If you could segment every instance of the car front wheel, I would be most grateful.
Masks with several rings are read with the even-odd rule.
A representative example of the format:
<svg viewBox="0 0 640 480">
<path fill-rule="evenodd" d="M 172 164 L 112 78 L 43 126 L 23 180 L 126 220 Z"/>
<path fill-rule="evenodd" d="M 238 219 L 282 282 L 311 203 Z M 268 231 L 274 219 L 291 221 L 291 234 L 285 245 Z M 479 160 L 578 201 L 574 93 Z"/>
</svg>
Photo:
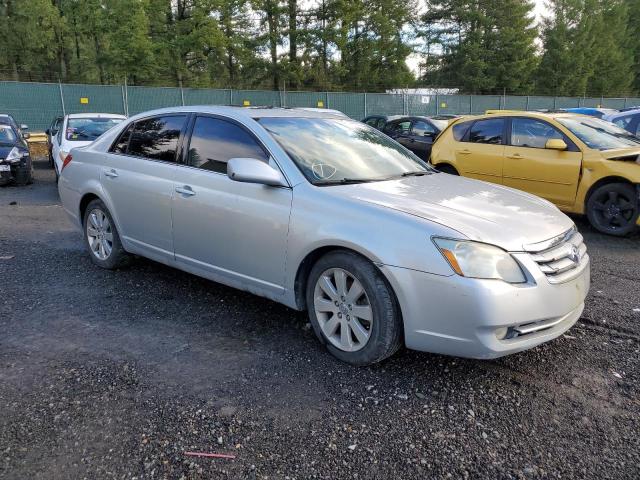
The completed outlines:
<svg viewBox="0 0 640 480">
<path fill-rule="evenodd" d="M 606 234 L 618 236 L 623 236 L 631 232 L 635 229 L 636 224 L 640 211 L 639 206 L 638 193 L 636 189 L 633 185 L 621 183 L 611 183 L 598 187 L 590 196 L 587 202 L 586 208 L 588 218 L 592 226 L 599 231 Z"/>
<path fill-rule="evenodd" d="M 365 365 L 376 363 L 394 354 L 402 346 L 402 324 L 400 312 L 394 293 L 377 267 L 369 261 L 354 253 L 346 251 L 336 251 L 323 256 L 312 268 L 307 286 L 306 299 L 312 326 L 319 339 L 335 357 L 350 364 Z"/>
<path fill-rule="evenodd" d="M 130 262 L 130 256 L 124 249 L 119 237 L 118 231 L 109 211 L 101 200 L 96 199 L 90 202 L 86 209 L 84 217 L 84 232 L 85 242 L 90 254 L 91 259 L 94 264 L 106 269 L 113 269 L 125 266 Z"/>
</svg>

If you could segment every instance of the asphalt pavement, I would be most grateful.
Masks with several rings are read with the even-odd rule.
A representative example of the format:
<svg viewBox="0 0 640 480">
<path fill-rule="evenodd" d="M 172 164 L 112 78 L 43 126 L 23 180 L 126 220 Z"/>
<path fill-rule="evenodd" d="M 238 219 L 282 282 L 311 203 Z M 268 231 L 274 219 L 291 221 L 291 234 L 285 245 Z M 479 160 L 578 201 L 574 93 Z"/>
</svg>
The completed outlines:
<svg viewBox="0 0 640 480">
<path fill-rule="evenodd" d="M 304 313 L 141 258 L 121 271 L 104 271 L 91 264 L 80 235 L 60 208 L 52 170 L 42 161 L 36 163 L 35 182 L 30 187 L 0 187 L 0 479 L 23 479 L 244 478 L 253 479 L 501 479 L 556 478 L 571 479 L 640 478 L 640 235 L 622 239 L 596 234 L 581 217 L 574 218 L 586 241 L 592 261 L 592 287 L 582 319 L 564 336 L 532 350 L 493 361 L 479 361 L 406 351 L 376 366 L 353 368 L 332 358 L 317 342 Z M 225 454 L 235 458 L 190 457 L 186 452 Z"/>
</svg>

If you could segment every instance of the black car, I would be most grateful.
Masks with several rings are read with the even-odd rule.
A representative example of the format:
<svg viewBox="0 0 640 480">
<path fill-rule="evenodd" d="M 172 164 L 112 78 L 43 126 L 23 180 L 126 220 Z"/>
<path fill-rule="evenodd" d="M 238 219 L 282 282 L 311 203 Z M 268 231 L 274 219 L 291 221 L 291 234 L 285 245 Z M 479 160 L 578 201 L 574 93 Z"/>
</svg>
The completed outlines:
<svg viewBox="0 0 640 480">
<path fill-rule="evenodd" d="M 26 139 L 30 136 L 26 131 L 29 127 L 23 123 L 19 125 L 13 117 L 9 114 L 0 113 L 0 123 L 4 124 L 8 124 L 12 126 L 18 133 Z"/>
<path fill-rule="evenodd" d="M 371 126 L 381 131 L 382 131 L 388 122 L 397 119 L 404 117 L 401 115 L 389 115 L 391 116 L 383 115 L 370 115 L 363 119 L 362 122 Z"/>
<path fill-rule="evenodd" d="M 421 158 L 427 160 L 430 158 L 431 150 L 433 143 L 442 130 L 448 125 L 449 121 L 445 119 L 437 119 L 433 117 L 413 116 L 404 116 L 387 122 L 382 131 L 389 136 L 413 152 Z"/>
<path fill-rule="evenodd" d="M 2 117 L 0 117 L 0 185 L 4 185 L 13 182 L 19 185 L 23 185 L 31 183 L 32 179 L 32 160 L 30 156 L 28 145 L 25 139 L 29 137 L 28 133 L 23 134 L 10 123 Z"/>
</svg>

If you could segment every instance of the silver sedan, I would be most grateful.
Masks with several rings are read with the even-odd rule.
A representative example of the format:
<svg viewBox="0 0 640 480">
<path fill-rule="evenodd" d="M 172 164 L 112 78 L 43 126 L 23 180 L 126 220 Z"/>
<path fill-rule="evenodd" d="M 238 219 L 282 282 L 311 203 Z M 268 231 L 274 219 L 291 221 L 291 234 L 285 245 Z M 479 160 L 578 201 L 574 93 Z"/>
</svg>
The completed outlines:
<svg viewBox="0 0 640 480">
<path fill-rule="evenodd" d="M 580 317 L 589 285 L 589 256 L 573 222 L 547 201 L 512 189 L 440 173 L 376 129 L 334 114 L 308 110 L 217 107 L 182 107 L 146 112 L 118 125 L 89 146 L 72 150 L 62 166 L 59 191 L 65 210 L 82 231 L 90 257 L 100 267 L 114 269 L 128 264 L 133 253 L 276 301 L 298 310 L 307 310 L 315 333 L 333 355 L 357 366 L 383 360 L 401 347 L 473 358 L 492 358 L 528 349 L 563 334 Z"/>
</svg>

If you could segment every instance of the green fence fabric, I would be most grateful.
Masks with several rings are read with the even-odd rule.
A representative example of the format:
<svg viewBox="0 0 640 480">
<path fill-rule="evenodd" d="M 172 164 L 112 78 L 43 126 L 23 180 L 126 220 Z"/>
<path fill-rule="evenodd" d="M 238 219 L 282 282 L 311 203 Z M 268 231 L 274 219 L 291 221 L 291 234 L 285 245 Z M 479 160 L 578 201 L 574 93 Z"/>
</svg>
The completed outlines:
<svg viewBox="0 0 640 480">
<path fill-rule="evenodd" d="M 2 81 L 0 85 L 0 113 L 9 113 L 20 123 L 28 124 L 32 131 L 42 131 L 48 127 L 54 117 L 67 113 L 98 112 L 133 115 L 158 108 L 185 105 L 225 105 L 248 106 L 329 108 L 341 111 L 350 117 L 360 120 L 369 115 L 427 115 L 450 114 L 479 114 L 491 109 L 536 110 L 578 107 L 602 107 L 619 109 L 634 106 L 640 106 L 640 98 L 564 97 L 491 95 L 440 95 L 326 92 L 272 91 L 258 90 L 204 89 L 168 87 L 150 87 L 115 85 L 58 84 Z"/>
</svg>

